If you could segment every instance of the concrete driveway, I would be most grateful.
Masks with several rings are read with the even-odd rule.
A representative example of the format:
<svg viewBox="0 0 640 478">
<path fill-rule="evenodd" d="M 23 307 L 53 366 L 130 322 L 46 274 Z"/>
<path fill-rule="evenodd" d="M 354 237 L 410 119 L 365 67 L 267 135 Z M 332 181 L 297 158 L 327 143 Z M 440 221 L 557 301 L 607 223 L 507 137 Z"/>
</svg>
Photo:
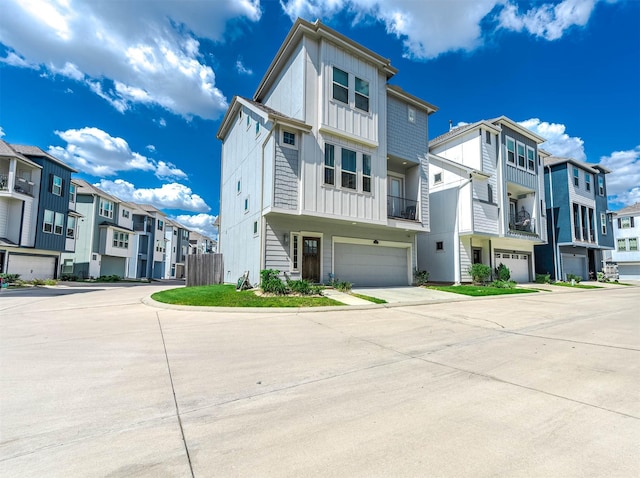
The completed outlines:
<svg viewBox="0 0 640 478">
<path fill-rule="evenodd" d="M 156 308 L 142 303 L 142 298 L 167 286 L 155 285 L 99 288 L 68 293 L 0 294 L 0 475 L 4 477 L 204 477 L 263 476 L 379 477 L 470 476 L 475 477 L 638 476 L 640 472 L 640 361 L 639 288 L 629 287 L 589 290 L 567 294 L 553 292 L 389 308 L 323 311 L 257 312 L 218 312 Z"/>
<path fill-rule="evenodd" d="M 429 303 L 445 301 L 453 301 L 470 300 L 468 296 L 419 287 L 408 287 L 389 287 L 385 288 L 375 287 L 356 287 L 351 291 L 355 293 L 374 297 L 385 300 L 388 304 L 397 304 L 402 303 L 404 304 Z"/>
</svg>

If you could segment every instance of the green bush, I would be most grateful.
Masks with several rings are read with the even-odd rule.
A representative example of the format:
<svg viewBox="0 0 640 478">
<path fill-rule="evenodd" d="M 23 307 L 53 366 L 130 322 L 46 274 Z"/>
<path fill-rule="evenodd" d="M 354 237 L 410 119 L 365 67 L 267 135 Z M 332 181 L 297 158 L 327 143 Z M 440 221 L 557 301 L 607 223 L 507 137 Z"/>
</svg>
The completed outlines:
<svg viewBox="0 0 640 478">
<path fill-rule="evenodd" d="M 117 282 L 121 280 L 121 277 L 117 275 L 102 275 L 104 276 L 99 276 L 96 280 L 96 282 Z"/>
<path fill-rule="evenodd" d="M 478 284 L 481 283 L 485 283 L 489 278 L 491 274 L 491 270 L 490 266 L 484 264 L 476 263 L 478 264 L 473 264 L 468 267 L 467 271 L 471 276 L 473 282 Z"/>
<path fill-rule="evenodd" d="M 568 275 L 567 273 L 567 281 L 570 282 L 573 280 L 577 283 L 580 283 L 582 279 L 582 277 L 581 276 L 569 273 Z"/>
<path fill-rule="evenodd" d="M 536 274 L 535 282 L 541 284 L 548 284 L 551 282 L 550 279 L 550 274 Z"/>
<path fill-rule="evenodd" d="M 414 271 L 414 284 L 417 286 L 423 286 L 428 284 L 429 275 L 429 271 L 420 271 L 416 268 Z"/>
<path fill-rule="evenodd" d="M 78 276 L 73 274 L 62 274 L 61 279 L 61 281 L 78 281 Z"/>
<path fill-rule="evenodd" d="M 287 286 L 279 277 L 280 270 L 269 269 L 260 271 L 261 281 L 260 286 L 263 292 L 267 293 L 271 293 L 277 295 L 286 295 L 289 290 Z"/>
<path fill-rule="evenodd" d="M 1 275 L 0 273 L 0 278 L 2 278 L 3 282 L 8 283 L 13 283 L 19 280 L 20 274 L 10 274 L 2 273 Z"/>
<path fill-rule="evenodd" d="M 516 283 L 515 281 L 505 280 L 501 280 L 499 279 L 492 282 L 492 287 L 507 289 L 512 289 L 516 287 Z"/>
<path fill-rule="evenodd" d="M 506 282 L 510 280 L 510 271 L 508 267 L 502 263 L 501 262 L 497 268 L 496 267 L 495 273 L 496 271 L 497 280 Z"/>
<path fill-rule="evenodd" d="M 312 290 L 311 285 L 308 280 L 301 279 L 299 280 L 287 280 L 287 285 L 291 292 L 302 295 L 312 295 Z"/>
<path fill-rule="evenodd" d="M 343 292 L 347 292 L 351 291 L 352 287 L 353 284 L 347 281 L 335 280 L 333 282 L 333 287 L 337 290 Z"/>
<path fill-rule="evenodd" d="M 600 271 L 598 272 L 597 273 L 597 281 L 600 282 L 609 282 L 609 280 L 606 276 L 604 272 Z"/>
</svg>

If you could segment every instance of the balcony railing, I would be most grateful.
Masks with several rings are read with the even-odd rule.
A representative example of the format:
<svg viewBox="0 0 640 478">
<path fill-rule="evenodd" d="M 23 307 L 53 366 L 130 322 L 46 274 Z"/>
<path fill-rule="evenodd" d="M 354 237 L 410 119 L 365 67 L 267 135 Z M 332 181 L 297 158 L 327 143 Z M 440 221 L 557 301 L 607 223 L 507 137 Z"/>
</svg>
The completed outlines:
<svg viewBox="0 0 640 478">
<path fill-rule="evenodd" d="M 593 229 L 589 229 L 584 227 L 574 226 L 574 233 L 576 241 L 586 242 L 590 242 L 592 243 L 596 242 L 595 239 L 595 232 Z"/>
<path fill-rule="evenodd" d="M 404 219 L 414 221 L 418 221 L 417 212 L 417 201 L 411 199 L 393 196 L 388 196 L 387 201 L 387 217 Z"/>
<path fill-rule="evenodd" d="M 532 222 L 530 213 L 523 209 L 515 214 L 510 214 L 509 223 L 509 229 L 515 231 L 530 232 L 535 232 Z"/>
<path fill-rule="evenodd" d="M 0 190 L 6 191 L 9 189 L 8 182 L 8 174 L 4 173 L 0 173 Z"/>
</svg>

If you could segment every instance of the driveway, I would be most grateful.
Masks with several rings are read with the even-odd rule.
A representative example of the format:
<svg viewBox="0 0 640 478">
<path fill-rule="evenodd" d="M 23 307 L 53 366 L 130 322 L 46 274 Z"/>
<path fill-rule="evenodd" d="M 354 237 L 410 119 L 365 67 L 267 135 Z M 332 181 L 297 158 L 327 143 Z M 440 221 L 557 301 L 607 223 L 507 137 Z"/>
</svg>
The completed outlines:
<svg viewBox="0 0 640 478">
<path fill-rule="evenodd" d="M 55 295 L 0 294 L 0 475 L 10 477 L 212 477 L 289 477 L 560 476 L 640 476 L 640 408 L 639 393 L 640 363 L 639 288 L 627 287 L 589 290 L 568 294 L 546 292 L 403 307 L 324 311 L 248 312 L 159 309 L 142 302 L 151 292 L 172 286 L 152 284 L 129 287 L 112 286 Z"/>
<path fill-rule="evenodd" d="M 385 288 L 371 287 L 357 287 L 352 290 L 354 293 L 361 294 L 385 300 L 388 304 L 397 304 L 401 303 L 405 304 L 428 303 L 447 301 L 458 301 L 471 299 L 468 297 L 460 294 L 456 294 L 420 287 L 389 287 Z"/>
</svg>

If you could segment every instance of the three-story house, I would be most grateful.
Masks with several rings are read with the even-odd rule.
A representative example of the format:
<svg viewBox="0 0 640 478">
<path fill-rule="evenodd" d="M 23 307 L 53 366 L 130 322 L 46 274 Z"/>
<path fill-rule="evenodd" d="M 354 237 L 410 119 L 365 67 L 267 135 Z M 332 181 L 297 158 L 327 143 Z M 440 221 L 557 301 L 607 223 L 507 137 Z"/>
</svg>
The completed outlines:
<svg viewBox="0 0 640 478">
<path fill-rule="evenodd" d="M 617 266 L 618 275 L 620 280 L 640 280 L 640 250 L 639 245 L 640 237 L 640 202 L 616 211 L 613 222 L 613 231 L 615 238 L 615 248 L 612 252 L 611 259 Z"/>
<path fill-rule="evenodd" d="M 406 285 L 412 283 L 412 271 L 417 266 L 416 234 L 429 230 L 428 160 L 427 117 L 436 110 L 434 106 L 388 83 L 397 71 L 388 60 L 319 22 L 311 23 L 298 19 L 285 39 L 251 99 L 234 97 L 216 136 L 222 141 L 221 190 L 219 250 L 224 254 L 225 282 L 233 282 L 247 270 L 252 282 L 258 282 L 260 269 L 277 269 L 293 278 L 302 278 L 317 283 L 340 279 L 359 285 Z"/>
</svg>

